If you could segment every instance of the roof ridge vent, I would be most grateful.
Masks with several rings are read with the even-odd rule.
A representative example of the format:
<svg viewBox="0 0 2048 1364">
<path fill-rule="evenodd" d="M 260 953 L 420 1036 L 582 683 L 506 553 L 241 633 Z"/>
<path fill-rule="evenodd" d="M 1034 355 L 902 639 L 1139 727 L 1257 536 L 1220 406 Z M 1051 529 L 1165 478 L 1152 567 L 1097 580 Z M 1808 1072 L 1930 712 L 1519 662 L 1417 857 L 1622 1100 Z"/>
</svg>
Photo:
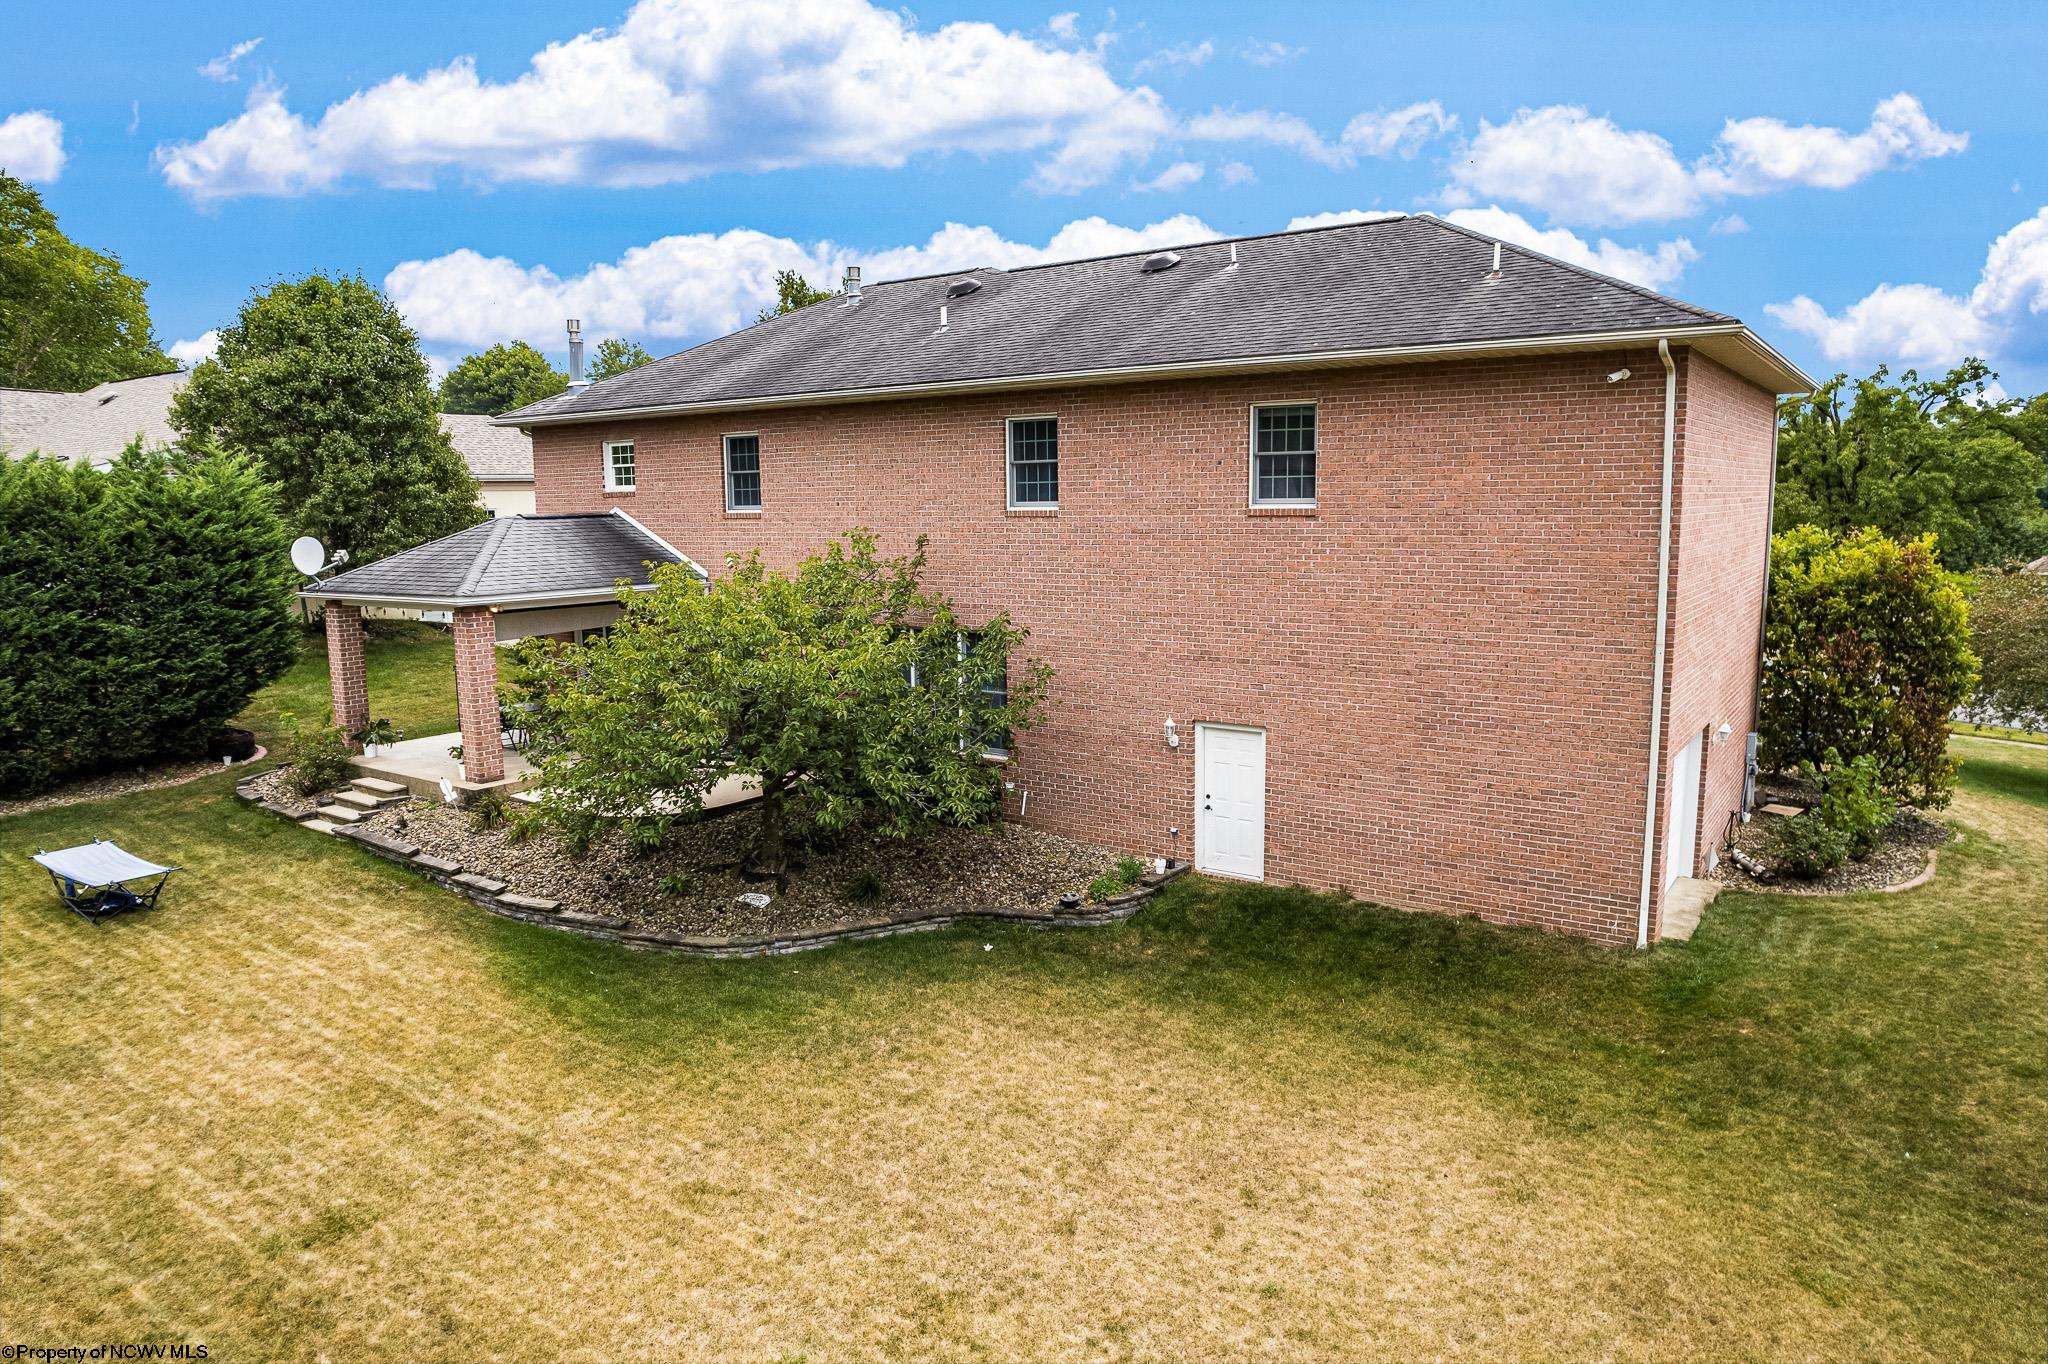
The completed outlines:
<svg viewBox="0 0 2048 1364">
<path fill-rule="evenodd" d="M 1179 264 L 1182 258 L 1178 252 L 1167 250 L 1154 253 L 1146 257 L 1139 267 L 1142 273 L 1156 273 L 1171 269 Z"/>
</svg>

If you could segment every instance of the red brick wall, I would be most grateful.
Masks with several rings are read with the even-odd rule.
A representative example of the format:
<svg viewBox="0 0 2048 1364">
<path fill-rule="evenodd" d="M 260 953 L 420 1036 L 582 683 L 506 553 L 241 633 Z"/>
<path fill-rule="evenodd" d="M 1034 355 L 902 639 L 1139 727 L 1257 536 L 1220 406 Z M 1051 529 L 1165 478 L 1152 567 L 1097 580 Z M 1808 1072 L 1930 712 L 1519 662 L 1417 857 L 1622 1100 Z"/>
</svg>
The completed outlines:
<svg viewBox="0 0 2048 1364">
<path fill-rule="evenodd" d="M 1692 355 L 1683 360 L 1666 740 L 1661 763 L 1667 784 L 1676 754 L 1693 736 L 1705 733 L 1695 864 L 1680 875 L 1703 874 L 1710 849 L 1722 846 L 1729 819 L 1740 807 L 1748 733 L 1753 726 L 1762 594 L 1766 565 L 1775 399 L 1707 357 Z M 1672 870 L 1662 865 L 1669 792 L 1660 793 L 1657 879 L 1660 886 Z M 1723 722 L 1731 726 L 1730 738 L 1717 744 L 1711 736 Z"/>
<path fill-rule="evenodd" d="M 933 581 L 970 613 L 1008 609 L 1056 672 L 1051 709 L 1008 769 L 1035 824 L 1146 854 L 1193 854 L 1195 721 L 1256 725 L 1268 730 L 1266 879 L 1348 890 L 1380 902 L 1560 928 L 1611 942 L 1634 941 L 1647 744 L 1662 404 L 1661 369 L 1649 351 L 1365 370 L 1361 368 L 535 429 L 535 460 L 542 513 L 621 506 L 715 572 L 727 551 L 760 546 L 772 563 L 789 564 L 841 529 L 866 524 L 893 550 L 929 533 Z M 1320 401 L 1320 505 L 1310 514 L 1257 513 L 1247 508 L 1249 403 L 1307 399 Z M 1061 422 L 1061 507 L 1056 515 L 1005 512 L 1004 418 L 1057 413 Z M 764 510 L 756 516 L 724 513 L 721 433 L 760 432 Z M 632 495 L 601 492 L 601 440 L 635 439 L 639 486 Z M 1185 738 L 1177 751 L 1162 742 L 1169 714 Z M 1627 364 L 1637 377 L 1610 387 L 1604 375 Z"/>
<path fill-rule="evenodd" d="M 467 607 L 453 611 L 453 628 L 459 722 L 462 736 L 464 775 L 469 782 L 494 782 L 504 775 L 501 723 L 498 709 L 496 631 L 492 614 L 487 608 Z"/>
</svg>

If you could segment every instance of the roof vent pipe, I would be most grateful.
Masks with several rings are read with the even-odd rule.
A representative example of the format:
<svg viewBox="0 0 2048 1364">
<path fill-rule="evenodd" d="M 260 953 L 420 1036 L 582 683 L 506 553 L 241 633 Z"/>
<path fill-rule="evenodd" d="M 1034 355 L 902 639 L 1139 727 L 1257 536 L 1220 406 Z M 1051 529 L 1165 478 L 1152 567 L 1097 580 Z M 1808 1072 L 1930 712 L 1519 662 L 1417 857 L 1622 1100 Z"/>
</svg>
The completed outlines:
<svg viewBox="0 0 2048 1364">
<path fill-rule="evenodd" d="M 1502 279 L 1502 268 L 1501 261 L 1502 247 L 1500 241 L 1494 241 L 1491 270 L 1488 279 L 1493 282 Z"/>
<path fill-rule="evenodd" d="M 861 267 L 857 265 L 848 265 L 845 269 L 843 284 L 843 292 L 848 303 L 858 303 L 862 296 Z"/>
<path fill-rule="evenodd" d="M 1239 265 L 1238 254 L 1238 248 L 1236 243 L 1232 242 L 1229 246 L 1229 262 L 1227 268 L 1235 268 Z"/>
<path fill-rule="evenodd" d="M 939 321 L 937 330 L 941 332 L 948 330 L 949 326 L 949 308 L 945 305 L 941 305 L 939 311 Z"/>
<path fill-rule="evenodd" d="M 571 318 L 566 321 L 569 363 L 568 386 L 571 390 L 586 386 L 588 382 L 583 376 L 583 344 L 580 327 L 580 319 Z"/>
</svg>

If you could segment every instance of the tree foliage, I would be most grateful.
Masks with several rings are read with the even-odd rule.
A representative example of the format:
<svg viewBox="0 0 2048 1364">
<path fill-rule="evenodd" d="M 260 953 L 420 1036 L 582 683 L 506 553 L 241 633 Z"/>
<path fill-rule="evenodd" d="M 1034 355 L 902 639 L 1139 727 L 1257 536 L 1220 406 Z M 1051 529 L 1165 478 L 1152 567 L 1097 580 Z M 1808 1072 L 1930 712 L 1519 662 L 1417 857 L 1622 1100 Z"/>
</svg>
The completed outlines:
<svg viewBox="0 0 2048 1364">
<path fill-rule="evenodd" d="M 534 641 L 522 647 L 522 693 L 534 703 L 529 753 L 543 765 L 546 815 L 569 829 L 594 817 L 623 818 L 642 837 L 701 811 L 703 794 L 724 778 L 743 774 L 760 782 L 761 836 L 752 858 L 763 873 L 786 873 L 790 838 L 826 835 L 861 824 L 898 839 L 934 824 L 967 826 L 985 822 L 999 806 L 998 770 L 982 756 L 993 737 L 1027 728 L 1044 694 L 1050 670 L 1016 656 L 1027 636 L 1002 616 L 967 630 L 946 598 L 923 587 L 924 545 L 900 558 L 879 558 L 873 535 L 856 530 L 785 574 L 765 568 L 758 554 L 731 557 L 726 574 L 706 584 L 685 565 L 658 569 L 653 593 L 622 593 L 627 613 L 608 637 L 573 647 Z"/>
<path fill-rule="evenodd" d="M 126 275 L 118 258 L 79 246 L 64 234 L 36 190 L 14 177 L 0 174 L 0 386 L 79 391 L 103 382 L 166 372 L 177 368 L 156 346 L 145 298 L 146 283 Z"/>
<path fill-rule="evenodd" d="M 484 519 L 476 482 L 444 433 L 416 337 L 381 292 L 359 278 L 315 275 L 273 286 L 249 298 L 234 325 L 222 331 L 217 357 L 200 365 L 173 404 L 169 421 L 189 441 L 211 441 L 251 456 L 281 489 L 284 515 L 295 532 L 316 535 L 331 549 L 347 549 L 357 565 L 451 533 Z"/>
<path fill-rule="evenodd" d="M 2048 553 L 2048 515 L 2043 501 L 2048 472 L 2048 404 L 1989 401 L 1985 388 L 1994 376 L 1980 360 L 1969 360 L 1938 380 L 1922 380 L 1910 369 L 1894 384 L 1885 368 L 1853 385 L 1841 374 L 1807 397 L 1788 400 L 1781 412 L 1775 529 L 1812 524 L 1840 532 L 1870 525 L 1898 538 L 1935 533 L 1950 567 L 1963 568 Z"/>
<path fill-rule="evenodd" d="M 569 382 L 566 374 L 556 370 L 538 350 L 521 340 L 495 345 L 480 353 L 468 355 L 453 367 L 442 381 L 439 392 L 441 409 L 447 413 L 498 415 L 565 391 Z"/>
<path fill-rule="evenodd" d="M 70 773 L 103 769 L 157 756 L 193 754 L 296 656 L 298 631 L 288 609 L 296 581 L 287 557 L 288 536 L 265 481 L 250 460 L 212 450 L 197 458 L 167 449 L 144 453 L 137 443 L 106 472 L 41 456 L 0 461 L 0 790 L 32 792 Z"/>
<path fill-rule="evenodd" d="M 1963 579 L 1941 568 L 1931 535 L 1898 542 L 1871 528 L 1840 534 L 1811 525 L 1774 535 L 1759 729 L 1761 761 L 1775 771 L 1806 763 L 1832 767 L 1872 757 L 1885 792 L 1904 802 L 1925 806 L 1945 804 L 1956 766 L 1946 753 L 1949 715 L 1967 698 L 1976 680 Z"/>
<path fill-rule="evenodd" d="M 650 362 L 655 358 L 637 343 L 618 338 L 605 338 L 597 347 L 585 375 L 592 383 L 609 378 Z"/>
<path fill-rule="evenodd" d="M 1980 661 L 1981 679 L 1973 703 L 1973 711 L 2013 727 L 2048 731 L 2048 575 L 2011 570 L 1980 573 L 1970 615 L 1973 648 Z"/>
<path fill-rule="evenodd" d="M 794 270 L 781 270 L 776 276 L 777 301 L 774 307 L 761 310 L 757 317 L 757 323 L 836 296 L 832 291 L 813 288 L 802 274 Z"/>
</svg>

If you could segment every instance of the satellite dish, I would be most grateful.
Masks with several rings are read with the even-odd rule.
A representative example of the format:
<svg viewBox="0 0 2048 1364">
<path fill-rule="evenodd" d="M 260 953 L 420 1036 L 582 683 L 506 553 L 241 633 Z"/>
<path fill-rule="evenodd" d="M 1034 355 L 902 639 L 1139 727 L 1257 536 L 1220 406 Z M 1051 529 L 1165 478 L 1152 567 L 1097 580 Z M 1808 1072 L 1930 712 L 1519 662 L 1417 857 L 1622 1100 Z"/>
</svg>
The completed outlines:
<svg viewBox="0 0 2048 1364">
<path fill-rule="evenodd" d="M 311 536 L 301 536 L 294 540 L 290 549 L 291 562 L 296 569 L 307 577 L 316 576 L 326 564 L 326 551 L 320 540 Z"/>
</svg>

